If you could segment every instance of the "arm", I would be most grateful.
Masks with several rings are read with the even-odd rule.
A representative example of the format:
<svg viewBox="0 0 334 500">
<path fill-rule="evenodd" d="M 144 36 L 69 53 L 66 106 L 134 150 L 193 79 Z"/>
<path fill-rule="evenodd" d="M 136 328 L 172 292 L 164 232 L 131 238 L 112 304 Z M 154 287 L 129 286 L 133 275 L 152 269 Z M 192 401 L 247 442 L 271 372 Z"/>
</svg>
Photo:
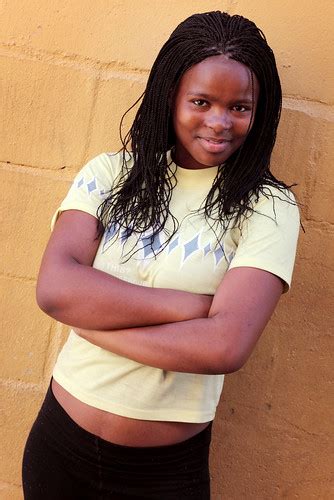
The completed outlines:
<svg viewBox="0 0 334 500">
<path fill-rule="evenodd" d="M 113 332 L 83 331 L 76 332 L 90 342 L 115 353 L 147 365 L 157 367 L 165 370 L 207 374 L 229 373 L 240 369 L 247 360 L 273 312 L 282 293 L 283 287 L 282 281 L 276 276 L 260 269 L 248 267 L 239 267 L 227 272 L 214 297 L 208 318 L 195 319 L 182 322 L 149 327 L 128 329 Z"/>
<path fill-rule="evenodd" d="M 69 210 L 62 213 L 57 222 L 43 257 L 37 284 L 37 301 L 42 310 L 57 320 L 72 326 L 99 330 L 131 327 L 181 321 L 207 316 L 212 300 L 209 296 L 167 289 L 150 288 L 131 284 L 91 267 L 99 244 L 97 236 L 97 219 L 87 213 L 76 210 Z"/>
</svg>

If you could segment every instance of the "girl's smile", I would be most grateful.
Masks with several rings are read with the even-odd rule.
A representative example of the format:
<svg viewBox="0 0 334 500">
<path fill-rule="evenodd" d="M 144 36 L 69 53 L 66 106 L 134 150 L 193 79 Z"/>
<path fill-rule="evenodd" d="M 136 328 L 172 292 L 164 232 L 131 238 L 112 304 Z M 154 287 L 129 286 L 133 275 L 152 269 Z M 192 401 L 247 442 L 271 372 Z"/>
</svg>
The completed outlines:
<svg viewBox="0 0 334 500">
<path fill-rule="evenodd" d="M 226 161 L 242 144 L 245 140 L 250 128 L 251 121 L 254 117 L 259 94 L 259 83 L 253 74 L 254 89 L 252 89 L 252 80 L 250 70 L 244 65 L 223 55 L 208 58 L 190 68 L 182 77 L 175 94 L 173 104 L 173 122 L 176 139 L 174 159 L 179 166 L 191 169 L 199 169 L 219 165 Z"/>
</svg>

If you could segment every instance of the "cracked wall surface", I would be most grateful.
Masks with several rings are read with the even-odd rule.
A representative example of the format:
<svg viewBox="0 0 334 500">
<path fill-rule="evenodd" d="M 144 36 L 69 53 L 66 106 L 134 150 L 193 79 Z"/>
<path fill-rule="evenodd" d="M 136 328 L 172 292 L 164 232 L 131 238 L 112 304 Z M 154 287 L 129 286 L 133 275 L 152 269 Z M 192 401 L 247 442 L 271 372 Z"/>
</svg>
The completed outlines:
<svg viewBox="0 0 334 500">
<path fill-rule="evenodd" d="M 332 0 L 322 0 L 316 5 L 306 0 L 301 5 L 285 0 L 262 1 L 170 0 L 112 0 L 37 1 L 1 0 L 0 5 L 0 93 L 1 97 L 0 132 L 1 221 L 0 228 L 1 253 L 0 272 L 2 334 L 0 338 L 0 499 L 22 499 L 20 472 L 23 445 L 49 382 L 54 362 L 68 330 L 42 313 L 35 304 L 35 284 L 42 253 L 48 239 L 51 216 L 68 189 L 73 176 L 88 159 L 103 151 L 113 151 L 119 148 L 119 121 L 122 115 L 143 92 L 151 65 L 161 45 L 179 22 L 192 13 L 219 9 L 249 17 L 263 30 L 275 53 L 284 91 L 283 112 L 273 159 L 273 170 L 278 177 L 296 186 L 305 233 L 301 232 L 292 290 L 281 301 L 249 362 L 242 370 L 227 377 L 214 428 L 211 462 L 213 499 L 334 499 L 333 464 L 333 385 L 332 364 L 334 265 L 334 185 L 333 162 L 334 125 L 333 88 L 334 71 L 332 58 L 334 5 Z M 131 112 L 125 122 L 124 131 L 135 114 Z"/>
</svg>

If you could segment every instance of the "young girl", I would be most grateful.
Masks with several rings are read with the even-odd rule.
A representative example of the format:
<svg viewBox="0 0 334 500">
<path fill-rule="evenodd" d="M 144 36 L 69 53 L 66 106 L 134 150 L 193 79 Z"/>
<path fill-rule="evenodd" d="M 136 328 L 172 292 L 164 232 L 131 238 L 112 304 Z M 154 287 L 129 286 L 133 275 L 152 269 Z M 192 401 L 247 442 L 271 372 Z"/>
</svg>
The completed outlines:
<svg viewBox="0 0 334 500">
<path fill-rule="evenodd" d="M 216 11 L 192 16 L 179 25 L 162 48 L 154 64 L 136 117 L 119 153 L 98 155 L 80 171 L 54 219 L 54 230 L 44 256 L 38 281 L 37 300 L 44 312 L 73 328 L 55 366 L 52 383 L 26 444 L 23 466 L 23 485 L 26 500 L 105 499 L 141 499 L 173 500 L 210 498 L 208 461 L 211 427 L 225 374 L 241 369 L 254 348 L 282 293 L 290 287 L 300 217 L 293 196 L 283 183 L 268 170 L 281 110 L 281 90 L 274 57 L 261 31 L 248 19 Z"/>
</svg>

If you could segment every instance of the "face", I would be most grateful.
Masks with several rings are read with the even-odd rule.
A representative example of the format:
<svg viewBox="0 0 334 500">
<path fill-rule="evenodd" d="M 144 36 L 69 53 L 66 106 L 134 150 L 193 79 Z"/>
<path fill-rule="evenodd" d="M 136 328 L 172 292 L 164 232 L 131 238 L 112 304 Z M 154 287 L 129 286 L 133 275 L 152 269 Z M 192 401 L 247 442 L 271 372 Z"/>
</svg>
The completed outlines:
<svg viewBox="0 0 334 500">
<path fill-rule="evenodd" d="M 249 131 L 251 118 L 255 114 L 259 93 L 259 85 L 255 75 L 253 76 L 254 86 L 254 103 L 252 99 L 252 87 L 251 74 L 248 67 L 223 55 L 218 55 L 206 59 L 190 68 L 182 77 L 174 95 L 173 104 L 173 122 L 176 140 L 174 155 L 174 160 L 179 166 L 190 169 L 200 169 L 218 165 L 223 163 L 243 144 Z"/>
</svg>

